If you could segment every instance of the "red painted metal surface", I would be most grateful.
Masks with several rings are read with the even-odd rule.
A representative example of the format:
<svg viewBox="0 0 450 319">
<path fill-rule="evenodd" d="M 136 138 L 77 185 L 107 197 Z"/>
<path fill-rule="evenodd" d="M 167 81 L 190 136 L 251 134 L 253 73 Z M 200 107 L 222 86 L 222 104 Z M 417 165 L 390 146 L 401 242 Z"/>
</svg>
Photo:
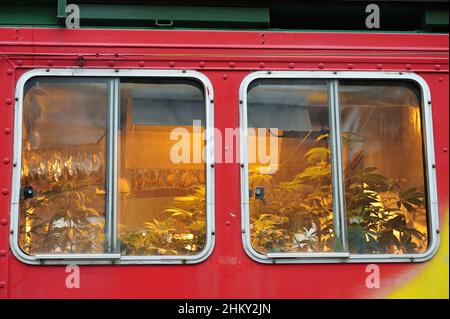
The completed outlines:
<svg viewBox="0 0 450 319">
<path fill-rule="evenodd" d="M 196 69 L 210 78 L 215 92 L 215 126 L 221 130 L 239 126 L 239 112 L 238 89 L 243 78 L 252 70 L 306 70 L 407 71 L 416 72 L 426 80 L 431 90 L 432 98 L 440 220 L 441 226 L 448 223 L 449 166 L 448 35 L 404 34 L 301 33 L 192 31 L 84 30 L 3 28 L 0 34 L 0 298 L 88 298 L 92 297 L 113 298 L 356 298 L 385 296 L 415 277 L 428 264 L 380 264 L 382 288 L 377 290 L 365 288 L 366 264 L 332 264 L 264 265 L 251 260 L 244 251 L 241 238 L 240 181 L 238 164 L 219 164 L 215 165 L 216 183 L 216 243 L 212 255 L 203 263 L 192 265 L 81 266 L 81 288 L 67 290 L 65 266 L 31 266 L 18 261 L 9 250 L 10 199 L 13 147 L 13 135 L 14 97 L 15 82 L 25 71 L 35 68 L 55 68 L 78 67 L 91 68 L 160 69 Z"/>
</svg>

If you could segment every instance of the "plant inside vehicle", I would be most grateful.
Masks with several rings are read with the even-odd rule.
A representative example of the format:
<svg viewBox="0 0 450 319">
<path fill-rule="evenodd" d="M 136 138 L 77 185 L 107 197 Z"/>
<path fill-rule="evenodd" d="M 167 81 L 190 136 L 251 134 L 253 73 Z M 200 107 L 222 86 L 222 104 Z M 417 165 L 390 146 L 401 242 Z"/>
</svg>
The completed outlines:
<svg viewBox="0 0 450 319">
<path fill-rule="evenodd" d="M 189 200 L 181 201 L 173 201 L 171 205 L 164 211 L 167 215 L 165 218 L 157 219 L 147 222 L 140 228 L 133 230 L 122 229 L 121 234 L 121 244 L 123 253 L 129 255 L 185 255 L 196 254 L 204 248 L 206 237 L 206 203 L 205 199 L 206 193 L 205 185 L 197 185 L 194 189 L 192 195 L 188 196 Z"/>
<path fill-rule="evenodd" d="M 314 147 L 310 148 L 304 156 L 305 162 L 304 168 L 289 181 L 275 183 L 272 175 L 261 175 L 255 170 L 250 172 L 249 183 L 252 189 L 258 186 L 264 186 L 266 197 L 262 199 L 250 198 L 251 224 L 251 239 L 253 247 L 261 253 L 274 252 L 320 252 L 341 250 L 341 242 L 334 239 L 333 218 L 333 208 L 330 151 L 323 142 L 329 137 L 327 133 L 316 138 Z M 415 227 L 411 221 L 407 222 L 407 216 L 412 216 L 419 210 L 424 210 L 424 194 L 414 187 L 406 187 L 407 180 L 392 179 L 377 173 L 377 167 L 354 167 L 347 165 L 344 169 L 345 210 L 347 225 L 349 252 L 362 254 L 369 253 L 413 253 L 425 251 L 427 243 L 427 235 Z M 355 141 L 358 137 L 347 134 L 342 136 L 344 145 Z"/>
</svg>

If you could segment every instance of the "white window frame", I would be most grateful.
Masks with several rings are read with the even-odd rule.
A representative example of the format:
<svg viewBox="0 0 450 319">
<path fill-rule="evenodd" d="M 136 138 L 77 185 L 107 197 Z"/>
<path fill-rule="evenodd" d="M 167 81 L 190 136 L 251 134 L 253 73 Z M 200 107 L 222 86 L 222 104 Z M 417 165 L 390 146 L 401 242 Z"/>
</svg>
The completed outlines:
<svg viewBox="0 0 450 319">
<path fill-rule="evenodd" d="M 417 74 L 409 72 L 361 72 L 345 71 L 339 72 L 317 71 L 259 71 L 252 73 L 245 77 L 240 86 L 239 107 L 241 136 L 240 141 L 241 206 L 242 216 L 242 239 L 245 252 L 254 260 L 261 263 L 361 263 L 420 262 L 428 260 L 434 256 L 439 245 L 439 227 L 436 176 L 432 119 L 432 107 L 430 90 L 425 80 Z M 261 254 L 252 247 L 250 237 L 250 224 L 248 174 L 248 145 L 247 94 L 249 85 L 255 80 L 260 79 L 289 79 L 328 80 L 330 112 L 331 150 L 333 181 L 333 197 L 339 200 L 333 200 L 334 212 L 338 211 L 335 223 L 335 235 L 341 234 L 345 246 L 346 229 L 345 213 L 343 205 L 342 167 L 341 163 L 339 129 L 340 122 L 338 81 L 342 79 L 389 80 L 403 80 L 415 82 L 421 90 L 421 115 L 423 130 L 425 164 L 424 171 L 426 176 L 427 216 L 429 245 L 425 252 L 417 254 L 352 254 L 348 252 L 312 253 L 287 253 Z"/>
<path fill-rule="evenodd" d="M 23 252 L 19 245 L 19 212 L 22 139 L 22 118 L 24 94 L 24 87 L 28 80 L 35 77 L 84 77 L 107 78 L 109 84 L 107 131 L 108 129 L 107 164 L 106 173 L 107 187 L 105 225 L 113 225 L 112 229 L 106 230 L 108 236 L 114 240 L 109 241 L 114 246 L 117 241 L 116 227 L 117 205 L 118 155 L 117 140 L 120 100 L 120 94 L 119 79 L 128 77 L 143 78 L 171 78 L 176 79 L 189 78 L 197 80 L 203 85 L 205 100 L 205 107 L 206 129 L 211 134 L 206 135 L 206 150 L 214 150 L 214 101 L 213 88 L 209 79 L 202 73 L 190 70 L 158 70 L 108 69 L 34 69 L 23 74 L 16 84 L 15 97 L 14 150 L 11 204 L 10 248 L 17 259 L 28 264 L 158 264 L 192 264 L 202 262 L 210 256 L 213 250 L 215 242 L 214 169 L 214 152 L 206 151 L 205 157 L 206 183 L 206 243 L 204 248 L 199 254 L 179 256 L 124 256 L 119 253 L 81 254 L 55 254 L 29 255 Z M 110 220 L 106 224 L 106 219 Z"/>
</svg>

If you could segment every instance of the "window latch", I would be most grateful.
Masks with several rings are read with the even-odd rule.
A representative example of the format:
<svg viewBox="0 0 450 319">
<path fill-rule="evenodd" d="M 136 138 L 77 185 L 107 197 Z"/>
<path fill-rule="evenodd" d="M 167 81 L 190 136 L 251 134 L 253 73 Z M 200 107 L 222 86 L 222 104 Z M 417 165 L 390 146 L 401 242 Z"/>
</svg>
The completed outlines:
<svg viewBox="0 0 450 319">
<path fill-rule="evenodd" d="M 34 194 L 34 190 L 32 186 L 25 186 L 23 189 L 23 197 L 25 200 L 28 199 L 33 198 Z"/>
<path fill-rule="evenodd" d="M 263 200 L 265 195 L 265 190 L 263 186 L 257 186 L 255 189 L 255 199 Z"/>
</svg>

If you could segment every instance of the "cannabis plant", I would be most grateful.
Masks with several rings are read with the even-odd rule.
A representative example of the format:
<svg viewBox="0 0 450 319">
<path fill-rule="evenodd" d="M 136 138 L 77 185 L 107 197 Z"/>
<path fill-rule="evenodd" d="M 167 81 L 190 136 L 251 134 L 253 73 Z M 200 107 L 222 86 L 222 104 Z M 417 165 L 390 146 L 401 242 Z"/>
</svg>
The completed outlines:
<svg viewBox="0 0 450 319">
<path fill-rule="evenodd" d="M 251 220 L 251 239 L 254 248 L 262 253 L 273 252 L 296 252 L 340 251 L 341 243 L 334 239 L 333 220 L 333 207 L 330 152 L 327 146 L 328 133 L 316 138 L 314 146 L 304 155 L 305 161 L 301 171 L 288 181 L 276 183 L 271 175 L 262 175 L 255 171 L 251 171 L 249 183 L 251 188 L 264 187 L 266 196 L 262 199 L 251 198 L 250 204 Z M 390 179 L 378 173 L 376 167 L 359 168 L 348 165 L 344 170 L 345 210 L 347 222 L 348 242 L 350 253 L 409 253 L 423 251 L 426 247 L 426 235 L 414 227 L 413 223 L 408 223 L 405 216 L 424 209 L 424 195 L 415 188 L 405 188 L 406 180 Z M 361 140 L 352 134 L 347 133 L 342 136 L 343 144 L 347 145 Z"/>
<path fill-rule="evenodd" d="M 104 239 L 104 219 L 100 213 L 93 208 L 88 206 L 88 201 L 87 197 L 90 192 L 79 190 L 70 190 L 56 193 L 50 191 L 42 194 L 35 198 L 26 200 L 21 202 L 21 210 L 24 214 L 21 224 L 21 246 L 24 251 L 28 253 L 89 253 L 102 252 Z M 41 212 L 45 210 L 52 213 L 46 218 L 40 217 L 44 214 L 37 214 L 37 210 Z"/>
<path fill-rule="evenodd" d="M 145 223 L 142 227 L 130 231 L 124 227 L 121 232 L 121 237 L 122 253 L 129 255 L 188 255 L 197 253 L 203 249 L 206 241 L 206 203 L 205 199 L 206 191 L 204 185 L 198 185 L 194 189 L 189 201 L 174 201 L 165 211 L 166 217 L 160 220 L 156 219 Z"/>
</svg>

